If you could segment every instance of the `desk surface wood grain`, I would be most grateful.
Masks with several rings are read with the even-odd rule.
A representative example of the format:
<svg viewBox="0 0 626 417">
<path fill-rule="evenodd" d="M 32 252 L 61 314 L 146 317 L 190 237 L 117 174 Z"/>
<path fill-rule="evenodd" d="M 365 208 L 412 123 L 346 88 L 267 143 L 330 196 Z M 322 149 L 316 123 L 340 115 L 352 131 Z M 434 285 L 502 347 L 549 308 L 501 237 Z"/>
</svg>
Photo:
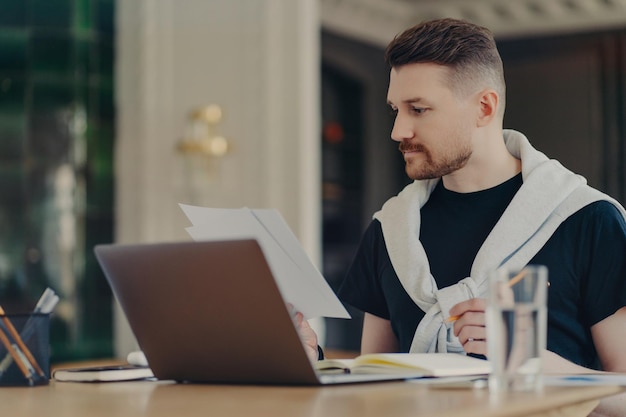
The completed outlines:
<svg viewBox="0 0 626 417">
<path fill-rule="evenodd" d="M 585 415 L 595 406 L 598 398 L 622 392 L 622 388 L 614 386 L 570 387 L 547 387 L 543 393 L 519 393 L 494 395 L 485 389 L 444 389 L 408 382 L 391 382 L 322 387 L 290 387 L 231 385 L 179 384 L 167 381 L 147 381 L 112 383 L 66 383 L 51 381 L 49 386 L 14 388 L 0 388 L 0 416 L 95 417 L 142 416 L 160 417 L 181 416 L 241 416 L 270 417 L 291 416 L 314 417 L 342 416 L 349 417 L 419 417 L 423 416 L 454 417 L 493 417 Z M 567 413 L 554 411 L 568 409 Z"/>
</svg>

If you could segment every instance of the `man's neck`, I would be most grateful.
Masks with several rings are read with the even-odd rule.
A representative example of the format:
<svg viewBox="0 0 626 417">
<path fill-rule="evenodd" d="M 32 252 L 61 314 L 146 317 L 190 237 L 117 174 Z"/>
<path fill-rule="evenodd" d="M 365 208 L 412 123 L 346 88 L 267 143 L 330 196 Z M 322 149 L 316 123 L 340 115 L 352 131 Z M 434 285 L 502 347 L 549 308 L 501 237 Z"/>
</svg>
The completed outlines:
<svg viewBox="0 0 626 417">
<path fill-rule="evenodd" d="M 485 140 L 484 146 L 476 148 L 467 164 L 462 168 L 442 178 L 444 187 L 449 190 L 461 193 L 466 193 L 480 191 L 494 187 L 506 181 L 521 172 L 521 161 L 510 154 L 507 149 L 501 131 L 499 134 Z"/>
</svg>

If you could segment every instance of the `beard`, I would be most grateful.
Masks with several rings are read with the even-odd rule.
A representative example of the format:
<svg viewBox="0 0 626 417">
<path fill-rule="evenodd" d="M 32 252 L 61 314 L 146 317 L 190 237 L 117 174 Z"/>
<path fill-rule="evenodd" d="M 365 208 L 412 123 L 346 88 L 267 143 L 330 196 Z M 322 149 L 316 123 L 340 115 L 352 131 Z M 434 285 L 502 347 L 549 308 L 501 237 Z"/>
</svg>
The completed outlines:
<svg viewBox="0 0 626 417">
<path fill-rule="evenodd" d="M 452 173 L 458 170 L 466 165 L 472 154 L 471 148 L 468 143 L 463 143 L 458 139 L 439 157 L 435 159 L 431 151 L 423 145 L 419 144 L 413 145 L 402 141 L 399 145 L 400 152 L 409 151 L 420 152 L 423 157 L 422 161 L 407 160 L 405 169 L 408 177 L 414 180 L 425 180 L 439 178 Z"/>
</svg>

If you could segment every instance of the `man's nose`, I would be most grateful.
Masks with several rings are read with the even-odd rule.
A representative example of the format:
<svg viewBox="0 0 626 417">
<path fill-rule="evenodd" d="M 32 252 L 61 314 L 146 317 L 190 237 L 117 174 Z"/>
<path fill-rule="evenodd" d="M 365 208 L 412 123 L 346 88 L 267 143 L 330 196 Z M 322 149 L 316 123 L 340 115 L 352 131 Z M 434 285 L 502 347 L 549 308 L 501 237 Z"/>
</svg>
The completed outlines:
<svg viewBox="0 0 626 417">
<path fill-rule="evenodd" d="M 397 142 L 401 142 L 404 140 L 412 138 L 414 135 L 413 129 L 407 118 L 402 115 L 398 113 L 395 118 L 394 123 L 391 134 L 391 139 Z"/>
</svg>

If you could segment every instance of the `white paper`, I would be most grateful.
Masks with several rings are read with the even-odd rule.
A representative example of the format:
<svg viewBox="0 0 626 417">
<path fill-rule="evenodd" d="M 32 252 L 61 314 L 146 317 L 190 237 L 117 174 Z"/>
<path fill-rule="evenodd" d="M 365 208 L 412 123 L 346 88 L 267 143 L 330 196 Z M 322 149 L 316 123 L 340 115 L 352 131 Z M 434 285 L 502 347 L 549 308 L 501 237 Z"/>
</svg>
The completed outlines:
<svg viewBox="0 0 626 417">
<path fill-rule="evenodd" d="M 249 238 L 256 239 L 262 249 L 285 303 L 290 303 L 308 319 L 319 317 L 350 318 L 350 316 L 324 278 L 311 261 L 279 212 L 273 209 L 251 209 L 247 208 L 231 209 L 209 208 L 179 204 L 193 226 L 185 229 L 195 241 L 207 241 L 241 239 Z"/>
</svg>

